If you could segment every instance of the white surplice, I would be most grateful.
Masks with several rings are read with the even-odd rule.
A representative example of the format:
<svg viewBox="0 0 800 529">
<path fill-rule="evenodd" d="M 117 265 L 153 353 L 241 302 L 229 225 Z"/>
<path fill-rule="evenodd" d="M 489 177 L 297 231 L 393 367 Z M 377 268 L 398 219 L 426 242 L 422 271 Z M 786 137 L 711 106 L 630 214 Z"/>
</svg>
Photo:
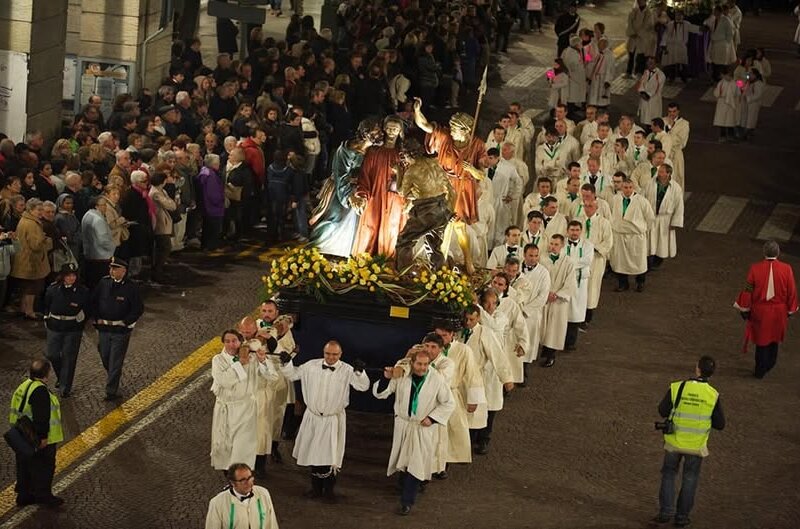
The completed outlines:
<svg viewBox="0 0 800 529">
<path fill-rule="evenodd" d="M 211 454 L 211 465 L 218 470 L 226 470 L 232 463 L 245 463 L 254 468 L 257 452 L 257 412 L 256 395 L 258 378 L 273 379 L 279 377 L 268 361 L 260 364 L 255 354 L 250 353 L 248 365 L 243 365 L 233 356 L 223 350 L 212 358 L 212 382 L 211 391 L 216 396 L 212 419 Z"/>
<path fill-rule="evenodd" d="M 629 206 L 624 209 L 623 194 L 618 192 L 611 201 L 612 215 L 613 244 L 611 252 L 610 261 L 613 271 L 620 274 L 633 275 L 643 274 L 647 271 L 648 242 L 647 233 L 654 220 L 654 213 L 647 199 L 638 193 L 631 194 Z"/>
<path fill-rule="evenodd" d="M 545 266 L 549 271 L 551 279 L 550 291 L 556 293 L 556 299 L 546 304 L 543 313 L 541 331 L 541 345 L 556 350 L 563 350 L 569 314 L 570 299 L 574 296 L 577 289 L 576 277 L 573 262 L 562 253 L 554 263 L 547 252 L 540 260 L 540 264 Z"/>
<path fill-rule="evenodd" d="M 527 297 L 520 301 L 529 335 L 529 345 L 522 362 L 530 363 L 537 360 L 541 334 L 541 324 L 543 312 L 546 305 L 551 283 L 549 271 L 539 263 L 532 269 L 527 269 L 523 262 L 521 269 L 522 276 L 530 286 Z"/>
<path fill-rule="evenodd" d="M 594 245 L 594 256 L 592 263 L 588 287 L 587 309 L 594 309 L 598 307 L 603 277 L 610 252 L 613 245 L 613 233 L 610 220 L 605 218 L 598 211 L 590 218 L 586 217 L 585 212 L 577 218 L 584 226 L 584 236 Z"/>
<path fill-rule="evenodd" d="M 565 247 L 564 256 L 570 258 L 573 262 L 577 288 L 576 289 L 574 295 L 570 298 L 568 322 L 575 323 L 581 323 L 585 321 L 588 298 L 588 285 L 591 272 L 591 266 L 594 254 L 594 248 L 591 242 L 581 237 L 574 246 L 569 239 Z"/>
<path fill-rule="evenodd" d="M 345 410 L 348 405 L 351 387 L 358 391 L 367 391 L 369 387 L 369 379 L 365 372 L 356 373 L 351 365 L 341 361 L 333 365 L 334 370 L 323 368 L 324 359 L 313 359 L 296 368 L 291 361 L 282 367 L 282 374 L 291 382 L 300 380 L 306 407 L 296 439 L 293 454 L 299 466 L 331 466 L 336 470 L 341 468 L 345 449 L 346 427 L 346 415 Z"/>
<path fill-rule="evenodd" d="M 671 258 L 677 256 L 676 228 L 682 228 L 684 223 L 684 207 L 683 190 L 676 182 L 669 182 L 666 191 L 659 208 L 657 209 L 657 197 L 658 181 L 656 177 L 644 188 L 643 193 L 647 198 L 655 215 L 655 220 L 649 231 L 649 254 L 664 258 Z"/>
<path fill-rule="evenodd" d="M 390 380 L 385 390 L 379 391 L 380 380 L 373 385 L 373 393 L 376 398 L 384 399 L 395 393 L 394 414 L 394 427 L 393 440 L 387 472 L 388 477 L 398 471 L 407 472 L 422 481 L 430 480 L 434 468 L 438 430 L 437 425 L 446 425 L 456 405 L 448 383 L 434 368 L 429 368 L 418 394 L 416 412 L 409 414 L 411 400 L 412 380 L 411 373 L 399 378 Z M 426 427 L 421 423 L 427 416 L 436 423 Z"/>
<path fill-rule="evenodd" d="M 665 74 L 657 67 L 652 70 L 646 70 L 642 75 L 637 86 L 637 92 L 641 94 L 642 92 L 647 94 L 649 98 L 645 99 L 640 96 L 639 102 L 638 113 L 639 119 L 641 123 L 649 124 L 651 120 L 662 116 L 662 93 L 666 78 Z"/>
<path fill-rule="evenodd" d="M 240 500 L 230 488 L 226 488 L 210 500 L 204 529 L 279 529 L 274 507 L 269 493 L 266 488 L 254 484 L 252 491 L 253 497 Z"/>
</svg>

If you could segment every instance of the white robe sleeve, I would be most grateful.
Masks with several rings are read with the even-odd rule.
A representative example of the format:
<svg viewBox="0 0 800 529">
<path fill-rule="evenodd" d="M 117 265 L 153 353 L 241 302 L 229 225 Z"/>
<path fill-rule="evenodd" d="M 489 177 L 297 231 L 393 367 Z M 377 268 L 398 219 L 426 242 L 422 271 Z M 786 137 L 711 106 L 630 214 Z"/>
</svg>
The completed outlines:
<svg viewBox="0 0 800 529">
<path fill-rule="evenodd" d="M 265 360 L 264 362 L 258 362 L 258 371 L 260 376 L 269 381 L 273 382 L 278 380 L 280 376 L 275 370 L 269 360 Z"/>
<path fill-rule="evenodd" d="M 382 379 L 378 379 L 373 385 L 373 394 L 377 399 L 384 400 L 390 396 L 395 393 L 397 385 L 397 379 L 391 379 L 387 387 L 382 391 L 377 390 Z"/>
<path fill-rule="evenodd" d="M 212 379 L 213 377 L 212 391 L 216 393 L 215 388 L 229 389 L 233 387 L 242 380 L 246 379 L 246 374 L 237 361 L 229 366 L 219 354 L 212 359 Z M 236 365 L 244 375 L 242 379 L 236 369 Z"/>
<path fill-rule="evenodd" d="M 358 391 L 363 392 L 368 390 L 370 385 L 370 381 L 368 376 L 365 371 L 357 372 L 354 369 L 350 377 L 350 384 L 354 389 Z"/>
<path fill-rule="evenodd" d="M 299 380 L 302 374 L 301 370 L 303 366 L 297 367 L 294 366 L 292 361 L 289 362 L 281 367 L 281 372 L 284 377 L 288 380 L 293 382 Z"/>
</svg>

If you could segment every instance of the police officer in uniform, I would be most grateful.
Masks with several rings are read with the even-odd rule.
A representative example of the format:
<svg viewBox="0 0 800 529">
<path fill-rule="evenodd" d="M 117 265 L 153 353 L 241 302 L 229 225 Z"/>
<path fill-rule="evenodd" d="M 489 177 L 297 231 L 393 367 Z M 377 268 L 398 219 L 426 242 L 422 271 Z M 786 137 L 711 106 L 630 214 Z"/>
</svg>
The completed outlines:
<svg viewBox="0 0 800 529">
<path fill-rule="evenodd" d="M 115 257 L 110 262 L 109 275 L 102 278 L 93 291 L 91 298 L 90 311 L 95 320 L 94 324 L 99 333 L 98 348 L 103 365 L 107 372 L 106 395 L 104 400 L 111 401 L 122 398 L 118 391 L 124 359 L 128 348 L 131 332 L 144 310 L 138 287 L 126 278 L 127 262 Z"/>
<path fill-rule="evenodd" d="M 23 416 L 27 416 L 32 422 L 39 444 L 33 456 L 28 458 L 16 457 L 17 480 L 16 485 L 16 503 L 20 506 L 39 504 L 56 507 L 64 503 L 63 499 L 52 494 L 52 483 L 55 470 L 56 454 L 56 444 L 64 439 L 61 421 L 60 403 L 57 396 L 48 390 L 47 385 L 52 369 L 50 362 L 46 359 L 38 358 L 31 363 L 28 379 L 21 383 L 14 393 L 11 401 L 9 422 L 13 425 Z"/>
<path fill-rule="evenodd" d="M 44 319 L 47 332 L 47 357 L 51 363 L 57 379 L 56 387 L 60 389 L 62 399 L 70 396 L 77 360 L 82 338 L 84 324 L 88 311 L 90 295 L 89 290 L 84 286 L 77 283 L 78 269 L 74 262 L 63 265 L 57 278 L 47 289 L 44 301 Z"/>
<path fill-rule="evenodd" d="M 673 382 L 657 408 L 662 418 L 670 419 L 664 423 L 657 423 L 657 428 L 664 430 L 664 444 L 665 456 L 661 472 L 662 479 L 659 497 L 660 513 L 652 520 L 657 524 L 669 523 L 674 513 L 674 526 L 685 527 L 690 524 L 689 514 L 693 506 L 702 460 L 708 455 L 707 442 L 711 429 L 722 430 L 725 425 L 725 419 L 717 390 L 707 382 L 715 370 L 715 360 L 709 356 L 701 356 L 695 370 L 696 377 L 688 380 Z M 682 458 L 683 462 L 682 482 L 677 501 L 677 512 L 675 498 L 675 482 Z M 671 420 L 672 427 L 664 428 Z"/>
</svg>

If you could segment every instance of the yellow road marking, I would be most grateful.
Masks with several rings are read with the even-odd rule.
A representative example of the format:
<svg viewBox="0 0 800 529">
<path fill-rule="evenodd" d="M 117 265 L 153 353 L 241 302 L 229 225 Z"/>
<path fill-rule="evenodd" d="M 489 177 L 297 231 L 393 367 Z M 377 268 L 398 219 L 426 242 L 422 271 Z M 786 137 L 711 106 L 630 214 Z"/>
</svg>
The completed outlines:
<svg viewBox="0 0 800 529">
<path fill-rule="evenodd" d="M 236 255 L 236 258 L 241 258 L 246 257 L 251 255 L 261 248 L 261 246 L 257 245 L 251 245 L 253 244 L 246 246 L 246 249 L 240 252 Z"/>
<path fill-rule="evenodd" d="M 122 427 L 135 419 L 210 362 L 213 356 L 221 350 L 220 338 L 215 337 L 204 344 L 144 389 L 99 420 L 93 425 L 59 448 L 57 453 L 56 474 L 60 473 L 109 438 Z M 4 516 L 16 506 L 14 484 L 0 492 L 0 517 Z"/>
<path fill-rule="evenodd" d="M 616 60 L 623 56 L 627 53 L 627 49 L 626 42 L 623 42 L 617 46 L 613 49 L 613 53 Z"/>
<path fill-rule="evenodd" d="M 210 252 L 208 254 L 209 257 L 217 257 L 225 255 L 231 248 L 230 246 L 226 246 Z"/>
</svg>

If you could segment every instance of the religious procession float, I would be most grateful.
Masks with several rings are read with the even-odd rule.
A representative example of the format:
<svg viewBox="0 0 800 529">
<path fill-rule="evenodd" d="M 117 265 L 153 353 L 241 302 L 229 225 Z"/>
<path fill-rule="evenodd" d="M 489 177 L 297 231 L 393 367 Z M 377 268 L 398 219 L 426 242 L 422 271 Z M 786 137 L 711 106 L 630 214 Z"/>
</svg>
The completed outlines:
<svg viewBox="0 0 800 529">
<path fill-rule="evenodd" d="M 333 155 L 331 174 L 322 187 L 319 204 L 311 215 L 312 236 L 308 246 L 288 249 L 282 257 L 273 261 L 263 279 L 267 297 L 275 300 L 283 314 L 292 314 L 298 364 L 319 357 L 327 340 L 339 340 L 345 361 L 363 360 L 373 381 L 381 376 L 383 368 L 392 365 L 440 321 L 459 326 L 464 309 L 475 303 L 474 293 L 490 280 L 487 274 L 475 271 L 467 236 L 468 226 L 477 219 L 476 181 L 484 177 L 478 167 L 486 145 L 475 136 L 475 119 L 459 111 L 451 116 L 446 127 L 427 120 L 422 112 L 422 102 L 416 99 L 413 119 L 422 138 L 416 139 L 406 134 L 407 124 L 395 115 L 382 120 L 367 119 L 360 123 L 354 137 L 342 144 Z M 357 409 L 376 409 L 376 400 L 354 391 L 352 406 Z M 456 260 L 451 251 L 451 239 L 463 258 Z M 477 107 L 485 92 L 485 71 Z"/>
</svg>

